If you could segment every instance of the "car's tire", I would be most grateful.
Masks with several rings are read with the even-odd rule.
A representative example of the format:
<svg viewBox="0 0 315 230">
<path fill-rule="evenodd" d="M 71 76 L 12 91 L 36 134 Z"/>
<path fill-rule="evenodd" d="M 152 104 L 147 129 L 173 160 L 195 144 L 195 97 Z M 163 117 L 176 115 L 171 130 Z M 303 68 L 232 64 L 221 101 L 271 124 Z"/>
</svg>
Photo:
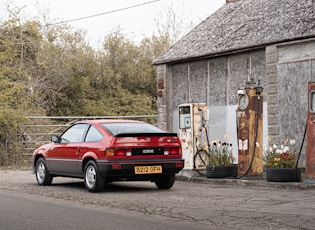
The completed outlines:
<svg viewBox="0 0 315 230">
<path fill-rule="evenodd" d="M 160 189 L 169 189 L 174 185 L 175 179 L 175 174 L 172 174 L 168 175 L 164 175 L 159 177 L 155 182 L 156 186 Z"/>
<path fill-rule="evenodd" d="M 100 174 L 97 166 L 95 162 L 91 160 L 86 163 L 84 170 L 84 183 L 89 192 L 99 192 L 103 190 L 105 184 L 105 180 Z"/>
<path fill-rule="evenodd" d="M 38 184 L 42 186 L 47 186 L 51 185 L 53 178 L 53 176 L 51 176 L 47 168 L 47 166 L 44 158 L 39 158 L 36 163 L 35 170 L 36 179 Z"/>
</svg>

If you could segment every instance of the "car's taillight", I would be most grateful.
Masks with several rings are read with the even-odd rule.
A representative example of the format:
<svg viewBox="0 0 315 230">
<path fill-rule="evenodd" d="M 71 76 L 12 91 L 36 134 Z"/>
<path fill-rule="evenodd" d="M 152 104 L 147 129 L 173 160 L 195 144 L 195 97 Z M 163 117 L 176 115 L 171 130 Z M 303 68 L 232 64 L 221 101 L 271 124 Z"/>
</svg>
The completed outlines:
<svg viewBox="0 0 315 230">
<path fill-rule="evenodd" d="M 181 147 L 168 147 L 170 148 L 165 148 L 164 151 L 164 155 L 180 155 L 182 154 L 182 150 Z"/>
<path fill-rule="evenodd" d="M 114 152 L 115 156 L 125 156 L 126 154 L 126 149 L 115 149 Z"/>
<path fill-rule="evenodd" d="M 105 151 L 105 156 L 108 157 L 114 156 L 114 149 L 112 148 L 107 148 Z"/>
<path fill-rule="evenodd" d="M 131 153 L 131 149 L 121 148 L 107 148 L 105 152 L 105 156 L 129 156 L 133 155 Z"/>
<path fill-rule="evenodd" d="M 182 155 L 182 149 L 183 148 L 179 147 L 179 155 Z"/>
</svg>

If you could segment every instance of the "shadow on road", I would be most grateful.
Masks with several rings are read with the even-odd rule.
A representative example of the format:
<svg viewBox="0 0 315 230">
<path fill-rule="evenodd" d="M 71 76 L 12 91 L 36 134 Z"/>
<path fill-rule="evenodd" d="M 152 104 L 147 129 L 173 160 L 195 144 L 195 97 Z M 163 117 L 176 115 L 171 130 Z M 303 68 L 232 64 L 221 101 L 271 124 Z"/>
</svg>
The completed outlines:
<svg viewBox="0 0 315 230">
<path fill-rule="evenodd" d="M 106 184 L 102 192 L 106 192 L 125 193 L 131 193 L 129 192 L 141 193 L 141 192 L 145 193 L 149 191 L 154 191 L 159 192 L 157 191 L 162 191 L 157 188 L 154 183 L 148 182 L 119 182 L 112 182 Z M 52 182 L 51 187 L 59 187 L 75 189 L 82 191 L 83 190 L 87 190 L 84 185 L 84 181 L 75 181 L 71 182 L 55 182 L 57 183 Z"/>
</svg>

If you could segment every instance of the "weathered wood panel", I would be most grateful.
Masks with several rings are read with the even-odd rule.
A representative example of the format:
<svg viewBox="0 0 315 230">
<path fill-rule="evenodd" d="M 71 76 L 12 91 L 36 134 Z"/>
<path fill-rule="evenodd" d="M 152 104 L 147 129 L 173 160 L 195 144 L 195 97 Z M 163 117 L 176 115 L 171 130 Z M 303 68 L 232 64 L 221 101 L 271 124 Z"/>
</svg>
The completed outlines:
<svg viewBox="0 0 315 230">
<path fill-rule="evenodd" d="M 207 61 L 199 61 L 201 62 L 196 62 L 190 63 L 190 95 L 192 102 L 201 103 L 207 103 L 207 85 L 208 81 L 207 72 Z"/>
<path fill-rule="evenodd" d="M 229 85 L 227 90 L 228 102 L 229 105 L 237 104 L 238 97 L 237 96 L 237 91 L 239 87 L 244 87 L 246 82 L 249 78 L 249 55 L 245 54 L 241 54 L 237 55 L 234 55 L 229 57 L 229 77 L 228 82 L 229 80 Z"/>
<path fill-rule="evenodd" d="M 189 87 L 188 68 L 188 64 L 179 64 L 177 65 L 172 66 L 172 95 L 171 95 L 173 102 L 173 106 L 172 110 L 178 110 L 178 105 L 189 102 Z"/>
<path fill-rule="evenodd" d="M 268 94 L 267 90 L 265 90 L 267 86 L 266 71 L 266 55 L 265 50 L 261 50 L 259 51 L 252 52 L 250 53 L 251 61 L 251 70 L 252 76 L 255 80 L 256 81 L 260 80 L 260 83 L 261 85 L 264 89 L 264 97 L 265 101 Z"/>
<path fill-rule="evenodd" d="M 226 105 L 226 91 L 228 86 L 227 81 L 227 58 L 217 58 L 215 59 L 211 59 L 209 62 L 209 105 L 207 106 L 219 106 Z"/>
<path fill-rule="evenodd" d="M 287 138 L 291 139 L 295 139 L 297 146 L 300 146 L 303 136 L 306 120 L 308 103 L 307 100 L 307 84 L 310 79 L 309 71 L 310 71 L 310 61 L 303 61 L 301 62 L 294 62 L 290 63 L 278 64 L 277 68 L 278 82 L 278 99 L 279 107 L 278 114 L 279 130 L 278 139 L 282 141 Z"/>
</svg>

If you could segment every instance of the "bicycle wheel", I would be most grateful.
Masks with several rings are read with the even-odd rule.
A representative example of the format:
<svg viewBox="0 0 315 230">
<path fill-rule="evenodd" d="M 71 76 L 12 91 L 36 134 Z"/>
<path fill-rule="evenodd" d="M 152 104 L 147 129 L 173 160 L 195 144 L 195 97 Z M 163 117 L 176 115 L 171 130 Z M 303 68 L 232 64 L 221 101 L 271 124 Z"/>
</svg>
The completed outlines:
<svg viewBox="0 0 315 230">
<path fill-rule="evenodd" d="M 194 167 L 197 173 L 202 176 L 206 176 L 206 165 L 210 164 L 209 163 L 209 155 L 207 151 L 205 150 L 198 150 L 194 157 Z"/>
</svg>

